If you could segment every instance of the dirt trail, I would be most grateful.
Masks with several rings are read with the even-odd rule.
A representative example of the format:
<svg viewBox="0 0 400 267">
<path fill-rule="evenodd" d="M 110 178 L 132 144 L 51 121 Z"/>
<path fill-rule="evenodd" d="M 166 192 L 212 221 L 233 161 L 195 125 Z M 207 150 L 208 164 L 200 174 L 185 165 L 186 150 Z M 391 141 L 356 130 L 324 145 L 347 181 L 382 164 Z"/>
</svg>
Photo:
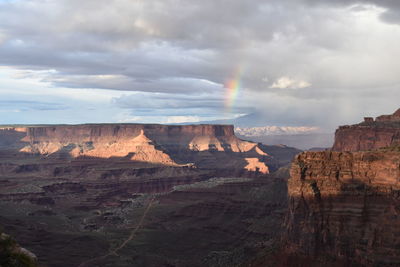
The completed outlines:
<svg viewBox="0 0 400 267">
<path fill-rule="evenodd" d="M 152 197 L 141 218 L 139 222 L 135 228 L 133 230 L 128 238 L 118 247 L 110 252 L 112 254 L 117 254 L 118 251 L 126 246 L 126 244 L 132 240 L 136 233 L 140 228 L 142 225 L 144 220 L 147 215 L 148 211 L 149 211 L 154 200 L 154 197 Z"/>
<path fill-rule="evenodd" d="M 116 255 L 118 256 L 117 252 L 126 246 L 134 237 L 137 232 L 141 227 L 156 197 L 152 197 L 149 202 L 143 214 L 135 228 L 132 230 L 129 236 L 121 245 L 114 249 L 110 250 L 107 254 L 82 262 L 78 267 L 89 267 L 94 266 L 89 264 L 94 264 L 99 261 L 104 259 L 112 255 Z"/>
</svg>

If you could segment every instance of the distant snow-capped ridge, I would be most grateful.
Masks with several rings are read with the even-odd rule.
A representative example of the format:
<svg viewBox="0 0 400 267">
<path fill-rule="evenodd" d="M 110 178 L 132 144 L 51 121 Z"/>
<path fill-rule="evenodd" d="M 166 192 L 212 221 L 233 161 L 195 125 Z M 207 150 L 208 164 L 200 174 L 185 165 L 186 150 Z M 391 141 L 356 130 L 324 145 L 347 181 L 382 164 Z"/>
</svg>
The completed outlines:
<svg viewBox="0 0 400 267">
<path fill-rule="evenodd" d="M 311 127 L 303 126 L 299 127 L 283 126 L 265 126 L 263 127 L 254 127 L 246 128 L 236 127 L 235 129 L 235 133 L 239 135 L 253 137 L 258 136 L 281 135 L 288 135 L 305 134 L 316 133 L 320 131 L 320 127 Z"/>
</svg>

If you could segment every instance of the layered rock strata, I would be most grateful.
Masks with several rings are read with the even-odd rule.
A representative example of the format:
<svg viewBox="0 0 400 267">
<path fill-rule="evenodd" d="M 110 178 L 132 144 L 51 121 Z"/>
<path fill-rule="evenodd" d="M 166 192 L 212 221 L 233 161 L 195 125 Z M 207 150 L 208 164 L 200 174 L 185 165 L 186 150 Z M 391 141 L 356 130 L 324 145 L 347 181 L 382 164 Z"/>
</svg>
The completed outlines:
<svg viewBox="0 0 400 267">
<path fill-rule="evenodd" d="M 239 140 L 234 134 L 233 126 L 229 125 L 190 125 L 180 126 L 141 124 L 102 124 L 98 125 L 82 125 L 60 126 L 46 126 L 30 127 L 26 128 L 27 136 L 22 140 L 29 143 L 31 148 L 46 153 L 52 153 L 69 144 L 74 144 L 83 148 L 83 150 L 96 150 L 95 144 L 101 144 L 110 146 L 116 144 L 120 144 L 124 142 L 129 142 L 133 139 L 141 135 L 151 140 L 157 144 L 171 150 L 178 148 L 188 148 L 194 151 L 214 150 L 219 151 L 246 152 L 256 147 L 255 143 Z M 37 144 L 53 144 L 49 147 L 41 147 Z M 125 153 L 121 149 L 115 149 L 122 154 Z M 106 153 L 113 153 L 110 150 Z M 95 148 L 90 149 L 91 145 Z M 99 152 L 100 157 L 102 152 Z"/>
<path fill-rule="evenodd" d="M 288 223 L 288 236 L 290 250 L 312 257 L 328 257 L 348 263 L 358 263 L 372 266 L 390 264 L 400 264 L 400 192 L 400 152 L 394 151 L 384 151 L 380 152 L 311 152 L 303 153 L 297 156 L 291 168 L 291 177 L 288 183 L 288 192 L 290 197 Z"/>
<path fill-rule="evenodd" d="M 335 134 L 335 141 L 332 150 L 337 151 L 363 151 L 381 148 L 396 145 L 400 145 L 400 109 L 391 115 L 383 115 L 378 117 L 374 120 L 373 118 L 365 118 L 364 122 L 354 125 L 349 126 L 349 125 L 339 127 Z"/>
<path fill-rule="evenodd" d="M 12 148 L 18 147 L 20 152 L 31 154 L 40 154 L 48 157 L 69 159 L 82 157 L 105 158 L 127 158 L 132 161 L 173 166 L 192 165 L 199 167 L 224 167 L 234 166 L 251 171 L 258 171 L 265 174 L 269 172 L 268 166 L 264 163 L 271 157 L 261 149 L 257 143 L 250 142 L 241 140 L 235 136 L 232 125 L 190 125 L 178 126 L 147 124 L 88 124 L 86 125 L 67 125 L 16 127 L 3 127 L 0 131 L 0 136 L 5 146 Z"/>
<path fill-rule="evenodd" d="M 286 209 L 286 183 L 280 176 L 276 179 L 266 173 L 280 169 L 282 173 L 298 150 L 282 146 L 267 146 L 241 140 L 234 135 L 232 126 L 218 125 L 175 126 L 128 124 L 95 125 L 4 127 L 0 132 L 0 226 L 18 239 L 21 244 L 37 255 L 41 265 L 46 266 L 174 266 L 237 266 L 248 261 L 262 249 L 275 247 L 276 238 L 284 229 L 282 223 Z M 125 248 L 110 254 L 113 249 L 125 243 Z"/>
<path fill-rule="evenodd" d="M 375 121 L 370 125 L 359 125 L 348 128 L 339 127 L 333 149 L 340 151 L 307 152 L 297 155 L 292 165 L 288 182 L 289 208 L 286 220 L 287 232 L 284 239 L 286 246 L 286 253 L 295 263 L 289 261 L 287 265 L 294 266 L 319 266 L 323 264 L 327 266 L 400 266 L 400 151 L 396 139 L 400 130 L 396 125 L 397 121 L 393 119 L 383 127 L 378 127 L 379 123 Z M 301 258 L 303 265 L 296 265 Z"/>
</svg>

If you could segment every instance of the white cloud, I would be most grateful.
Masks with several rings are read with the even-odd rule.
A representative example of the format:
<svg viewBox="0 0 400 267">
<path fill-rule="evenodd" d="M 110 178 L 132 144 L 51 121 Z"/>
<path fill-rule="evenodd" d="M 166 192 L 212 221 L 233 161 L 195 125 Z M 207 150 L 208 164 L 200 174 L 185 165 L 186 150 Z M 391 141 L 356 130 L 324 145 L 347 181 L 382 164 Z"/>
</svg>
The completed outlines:
<svg viewBox="0 0 400 267">
<path fill-rule="evenodd" d="M 286 76 L 283 76 L 275 81 L 270 87 L 270 88 L 277 89 L 299 89 L 306 88 L 311 86 L 311 83 L 308 82 L 304 80 L 300 80 L 292 79 Z"/>
<path fill-rule="evenodd" d="M 167 117 L 166 123 L 179 123 L 192 122 L 196 122 L 200 121 L 200 118 L 196 116 L 169 116 L 171 117 Z"/>
</svg>

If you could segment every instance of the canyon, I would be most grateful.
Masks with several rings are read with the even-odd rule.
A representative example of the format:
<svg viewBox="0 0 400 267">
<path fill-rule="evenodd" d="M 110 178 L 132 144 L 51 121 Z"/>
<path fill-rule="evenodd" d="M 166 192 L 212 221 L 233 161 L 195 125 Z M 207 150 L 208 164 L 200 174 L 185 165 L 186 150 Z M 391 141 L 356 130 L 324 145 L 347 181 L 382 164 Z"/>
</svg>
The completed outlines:
<svg viewBox="0 0 400 267">
<path fill-rule="evenodd" d="M 73 125 L 2 126 L 0 130 L 0 224 L 4 231 L 14 237 L 18 242 L 36 255 L 40 266 L 219 266 L 237 265 L 249 262 L 266 248 L 275 249 L 278 241 L 276 233 L 283 231 L 282 223 L 287 208 L 285 180 L 281 178 L 281 174 L 287 175 L 290 162 L 300 150 L 284 146 L 270 146 L 242 140 L 235 136 L 232 125 L 192 125 L 118 124 L 86 124 Z"/>
<path fill-rule="evenodd" d="M 0 130 L 0 226 L 23 246 L 36 255 L 40 266 L 252 266 L 400 266 L 400 208 L 400 148 L 399 144 L 400 110 L 391 115 L 369 118 L 358 124 L 337 128 L 333 148 L 305 152 L 283 145 L 270 145 L 242 140 L 235 135 L 233 126 L 223 125 L 88 124 L 79 125 L 2 126 Z"/>
</svg>

